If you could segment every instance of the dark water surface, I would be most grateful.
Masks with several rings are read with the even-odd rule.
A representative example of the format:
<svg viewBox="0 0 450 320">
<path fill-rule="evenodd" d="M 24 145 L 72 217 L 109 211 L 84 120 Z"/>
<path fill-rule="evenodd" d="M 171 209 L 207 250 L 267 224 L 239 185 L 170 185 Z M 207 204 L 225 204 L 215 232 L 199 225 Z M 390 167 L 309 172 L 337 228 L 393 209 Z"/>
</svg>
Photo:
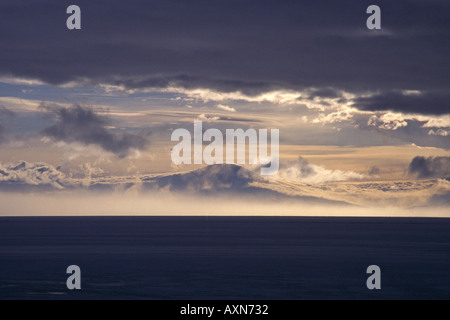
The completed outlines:
<svg viewBox="0 0 450 320">
<path fill-rule="evenodd" d="M 5 217 L 0 219 L 0 299 L 450 299 L 450 219 L 394 218 L 217 217 Z M 81 268 L 81 290 L 68 290 L 66 286 L 66 267 L 74 264 Z M 368 290 L 366 286 L 366 268 L 374 264 L 381 268 L 381 290 Z"/>
</svg>

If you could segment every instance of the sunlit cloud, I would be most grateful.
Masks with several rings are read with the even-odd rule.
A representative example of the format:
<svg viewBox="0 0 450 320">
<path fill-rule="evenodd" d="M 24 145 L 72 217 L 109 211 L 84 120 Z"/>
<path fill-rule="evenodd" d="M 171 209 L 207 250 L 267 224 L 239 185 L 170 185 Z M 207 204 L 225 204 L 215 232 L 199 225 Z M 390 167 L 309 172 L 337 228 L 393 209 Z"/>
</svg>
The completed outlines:
<svg viewBox="0 0 450 320">
<path fill-rule="evenodd" d="M 315 184 L 336 181 L 363 180 L 366 176 L 353 171 L 330 170 L 318 165 L 312 164 L 301 157 L 296 161 L 284 163 L 283 162 L 279 170 L 277 177 L 310 184 Z"/>
<path fill-rule="evenodd" d="M 236 112 L 236 109 L 232 107 L 226 105 L 218 104 L 217 107 L 219 109 L 226 111 L 232 112 Z"/>
</svg>

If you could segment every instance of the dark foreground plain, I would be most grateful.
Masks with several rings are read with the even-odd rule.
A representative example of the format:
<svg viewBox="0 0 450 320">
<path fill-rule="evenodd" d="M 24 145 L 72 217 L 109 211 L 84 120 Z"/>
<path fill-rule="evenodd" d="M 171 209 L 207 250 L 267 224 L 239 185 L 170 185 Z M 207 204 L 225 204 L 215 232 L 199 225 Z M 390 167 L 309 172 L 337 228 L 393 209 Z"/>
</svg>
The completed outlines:
<svg viewBox="0 0 450 320">
<path fill-rule="evenodd" d="M 0 221 L 0 299 L 250 299 L 450 299 L 450 219 L 404 218 L 322 218 L 290 217 L 2 217 Z M 81 269 L 81 290 L 68 290 L 66 286 L 66 267 L 77 264 Z M 370 290 L 366 288 L 367 267 L 374 264 L 381 268 L 381 290 Z"/>
</svg>

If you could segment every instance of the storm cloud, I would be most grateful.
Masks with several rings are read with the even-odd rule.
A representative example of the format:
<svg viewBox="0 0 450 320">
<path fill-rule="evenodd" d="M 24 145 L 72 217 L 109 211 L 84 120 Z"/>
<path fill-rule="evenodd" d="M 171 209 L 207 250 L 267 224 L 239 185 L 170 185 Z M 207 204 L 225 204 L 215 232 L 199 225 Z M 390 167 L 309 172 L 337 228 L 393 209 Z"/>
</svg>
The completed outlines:
<svg viewBox="0 0 450 320">
<path fill-rule="evenodd" d="M 411 162 L 409 166 L 408 171 L 410 174 L 417 175 L 418 178 L 441 178 L 450 179 L 450 157 L 428 157 L 416 156 Z"/>
<path fill-rule="evenodd" d="M 46 110 L 56 116 L 57 120 L 55 124 L 44 129 L 42 134 L 57 141 L 63 141 L 68 143 L 75 142 L 79 142 L 88 145 L 92 144 L 97 145 L 105 150 L 113 153 L 120 157 L 127 156 L 132 149 L 142 150 L 146 148 L 149 142 L 147 133 L 143 133 L 142 135 L 126 133 L 114 133 L 105 128 L 108 123 L 107 118 L 95 113 L 92 109 L 76 104 L 69 108 L 52 105 L 41 105 L 41 108 Z"/>
<path fill-rule="evenodd" d="M 420 94 L 404 94 L 400 92 L 388 92 L 368 97 L 363 97 L 359 98 L 354 102 L 356 107 L 363 110 L 373 111 L 384 110 L 388 110 L 406 113 L 415 113 L 436 115 L 449 114 L 450 112 L 450 92 L 432 92 Z"/>
<path fill-rule="evenodd" d="M 178 0 L 121 2 L 80 0 L 76 2 L 81 9 L 81 30 L 67 30 L 66 25 L 66 9 L 72 2 L 43 0 L 28 2 L 5 0 L 0 3 L 2 46 L 8 49 L 0 51 L 0 75 L 21 78 L 35 79 L 55 85 L 78 83 L 83 85 L 110 84 L 132 89 L 177 87 L 188 88 L 207 88 L 225 92 L 238 91 L 251 95 L 277 89 L 289 89 L 318 88 L 317 95 L 331 95 L 334 89 L 350 92 L 380 92 L 381 96 L 373 100 L 362 100 L 362 109 L 380 109 L 379 100 L 392 90 L 419 90 L 427 93 L 424 97 L 434 104 L 421 107 L 408 100 L 389 106 L 407 112 L 419 112 L 441 114 L 448 112 L 448 102 L 450 71 L 448 57 L 450 49 L 450 3 L 446 1 L 423 1 L 419 0 L 399 1 L 377 1 L 382 13 L 382 30 L 370 30 L 366 29 L 367 7 L 373 3 L 369 1 L 346 2 L 327 0 L 318 1 L 248 0 L 188 1 Z M 444 92 L 432 98 L 432 92 Z"/>
</svg>

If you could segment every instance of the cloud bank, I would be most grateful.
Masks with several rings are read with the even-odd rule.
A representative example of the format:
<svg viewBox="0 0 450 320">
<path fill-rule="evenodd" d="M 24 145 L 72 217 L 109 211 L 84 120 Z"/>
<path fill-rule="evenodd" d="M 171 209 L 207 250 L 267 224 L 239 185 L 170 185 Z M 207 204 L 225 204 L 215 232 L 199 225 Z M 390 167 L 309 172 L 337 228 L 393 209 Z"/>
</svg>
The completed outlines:
<svg viewBox="0 0 450 320">
<path fill-rule="evenodd" d="M 234 214 L 236 203 L 243 202 L 239 207 L 242 214 L 248 211 L 244 204 L 257 203 L 261 206 L 273 205 L 275 210 L 272 214 L 282 213 L 284 209 L 295 203 L 300 204 L 332 205 L 334 210 L 342 206 L 351 206 L 371 208 L 411 208 L 445 206 L 450 201 L 450 180 L 436 179 L 390 181 L 355 181 L 353 175 L 349 175 L 347 171 L 340 172 L 339 181 L 329 181 L 318 183 L 314 165 L 306 163 L 300 159 L 297 166 L 302 173 L 297 172 L 288 179 L 284 177 L 262 178 L 254 171 L 237 165 L 212 165 L 188 172 L 146 175 L 114 176 L 104 176 L 102 170 L 86 164 L 82 165 L 79 177 L 63 173 L 61 168 L 43 163 L 32 163 L 23 161 L 18 163 L 0 164 L 0 191 L 10 194 L 21 194 L 24 198 L 31 193 L 36 194 L 64 195 L 93 201 L 101 196 L 110 198 L 134 196 L 139 203 L 147 198 L 158 199 L 168 199 L 172 202 L 181 201 L 185 207 L 194 203 L 199 210 L 204 210 L 202 203 L 206 201 L 213 202 L 217 200 L 224 206 L 223 213 Z M 433 166 L 434 173 L 427 176 L 438 175 L 443 170 L 441 166 L 442 159 L 431 159 L 427 165 Z M 303 176 L 316 178 L 313 184 L 301 181 Z M 103 210 L 101 204 L 94 207 Z M 341 181 L 345 178 L 351 181 Z"/>
<path fill-rule="evenodd" d="M 421 93 L 407 94 L 399 92 L 387 92 L 375 95 L 368 97 L 360 97 L 355 100 L 354 105 L 360 109 L 371 111 L 388 110 L 398 112 L 437 115 L 447 114 L 450 113 L 450 92 L 433 92 Z"/>
<path fill-rule="evenodd" d="M 5 0 L 0 3 L 0 20 L 3 24 L 2 46 L 9 49 L 0 51 L 0 75 L 20 79 L 32 79 L 55 85 L 110 85 L 132 90 L 176 87 L 188 89 L 205 88 L 222 92 L 240 92 L 250 96 L 279 89 L 301 90 L 305 88 L 318 88 L 313 96 L 337 96 L 338 89 L 350 92 L 380 92 L 376 97 L 361 100 L 361 108 L 373 110 L 386 109 L 381 103 L 387 99 L 394 99 L 396 103 L 388 105 L 389 109 L 434 114 L 448 113 L 449 80 L 448 55 L 450 38 L 450 3 L 446 1 L 423 1 L 419 0 L 397 1 L 380 0 L 376 3 L 382 8 L 382 30 L 367 30 L 366 25 L 366 8 L 372 3 L 356 1 L 343 3 L 330 0 L 316 2 L 271 0 L 262 2 L 258 0 L 241 1 L 235 0 L 200 1 L 195 4 L 181 0 L 151 1 L 137 0 L 131 5 L 126 2 L 96 1 L 78 0 L 82 13 L 82 29 L 71 32 L 65 26 L 67 3 L 38 0 L 26 3 Z M 418 90 L 423 94 L 418 103 L 391 90 Z"/>
<path fill-rule="evenodd" d="M 59 168 L 43 163 L 31 163 L 24 161 L 20 162 L 20 163 L 4 165 L 0 163 L 0 189 L 6 191 L 41 190 L 39 191 L 57 189 L 64 189 L 64 187 L 68 185 L 68 180 L 64 173 L 61 172 Z"/>
</svg>

